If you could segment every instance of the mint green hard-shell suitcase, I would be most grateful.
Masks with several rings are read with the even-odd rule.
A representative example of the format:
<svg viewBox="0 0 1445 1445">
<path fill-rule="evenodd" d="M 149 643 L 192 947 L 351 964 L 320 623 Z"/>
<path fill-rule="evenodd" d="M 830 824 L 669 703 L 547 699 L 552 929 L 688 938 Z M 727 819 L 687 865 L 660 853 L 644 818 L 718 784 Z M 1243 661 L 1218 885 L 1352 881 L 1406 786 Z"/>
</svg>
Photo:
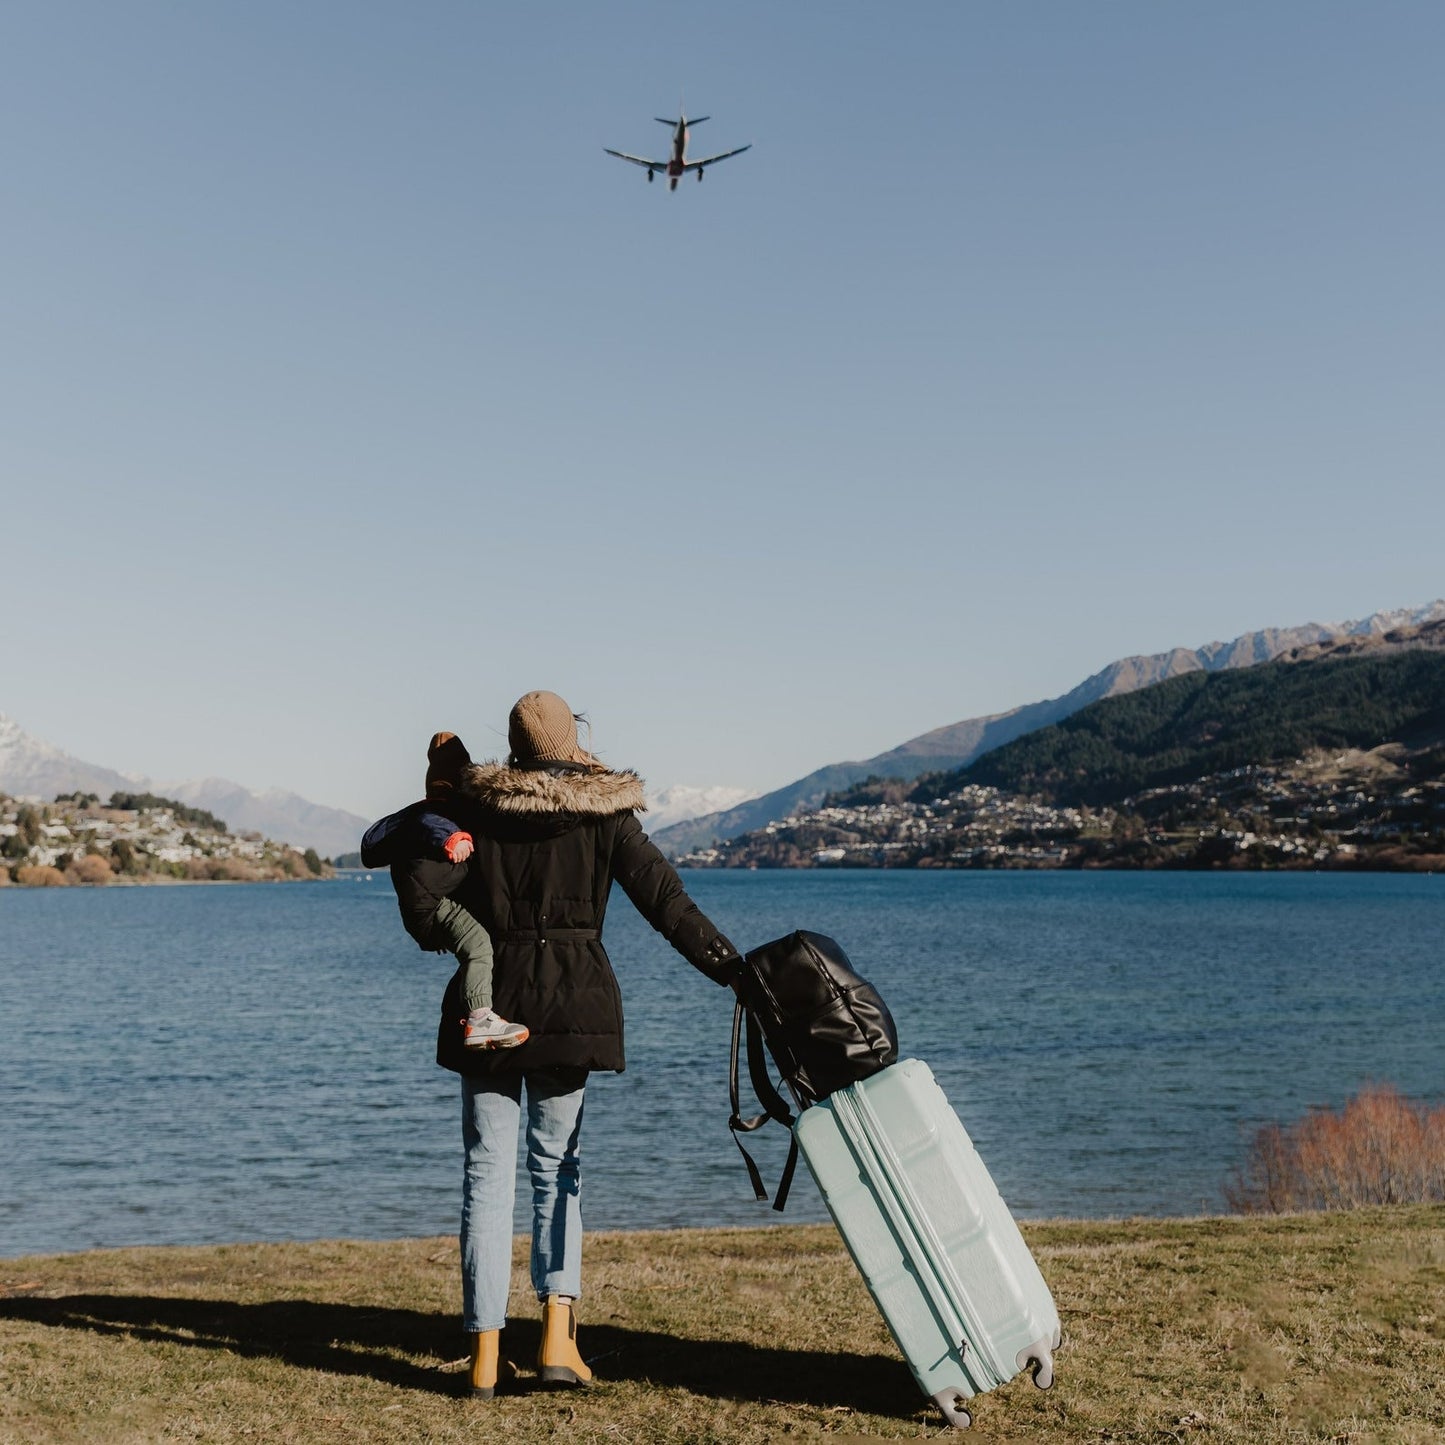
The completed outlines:
<svg viewBox="0 0 1445 1445">
<path fill-rule="evenodd" d="M 920 1386 L 956 1429 L 972 1423 L 964 1401 L 1010 1380 L 1032 1364 L 1034 1384 L 1047 1389 L 1053 1378 L 1053 1353 L 1060 1343 L 1060 1322 L 1052 1296 L 1009 1211 L 961 1123 L 926 1064 L 907 1059 L 837 1091 L 800 1114 L 794 1127 L 799 1146 L 850 1252 Z"/>
</svg>

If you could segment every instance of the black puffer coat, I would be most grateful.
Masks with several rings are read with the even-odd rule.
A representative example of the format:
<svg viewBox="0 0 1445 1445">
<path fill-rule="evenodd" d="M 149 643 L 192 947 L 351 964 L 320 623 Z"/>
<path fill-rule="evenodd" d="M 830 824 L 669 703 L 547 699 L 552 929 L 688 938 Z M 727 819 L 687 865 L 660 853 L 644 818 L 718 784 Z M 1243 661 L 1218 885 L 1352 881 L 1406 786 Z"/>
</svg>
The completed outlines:
<svg viewBox="0 0 1445 1445">
<path fill-rule="evenodd" d="M 437 1051 L 438 1063 L 459 1073 L 489 1074 L 559 1066 L 618 1072 L 625 1067 L 621 994 L 600 937 L 610 888 L 614 878 L 650 924 L 693 965 L 719 984 L 728 981 L 738 952 L 688 897 L 675 870 L 647 838 L 634 813 L 644 805 L 642 780 L 634 773 L 513 769 L 495 763 L 471 766 L 463 775 L 457 820 L 473 834 L 475 849 L 463 885 L 452 893 L 491 933 L 494 951 L 494 1005 L 500 1016 L 527 1025 L 531 1038 L 519 1048 L 490 1052 L 464 1050 L 459 983 L 454 976 L 444 996 Z"/>
</svg>

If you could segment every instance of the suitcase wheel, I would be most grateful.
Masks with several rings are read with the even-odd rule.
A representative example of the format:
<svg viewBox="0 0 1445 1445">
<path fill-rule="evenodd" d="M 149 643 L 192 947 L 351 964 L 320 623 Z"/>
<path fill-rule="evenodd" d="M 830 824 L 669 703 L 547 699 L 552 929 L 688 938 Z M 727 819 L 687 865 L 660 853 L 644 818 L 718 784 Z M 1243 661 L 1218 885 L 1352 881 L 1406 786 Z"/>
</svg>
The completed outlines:
<svg viewBox="0 0 1445 1445">
<path fill-rule="evenodd" d="M 1021 1350 L 1016 1358 L 1016 1365 L 1021 1369 L 1031 1365 L 1031 1373 L 1034 1384 L 1040 1389 L 1047 1390 L 1052 1386 L 1054 1379 L 1052 1354 L 1049 1339 L 1041 1339 Z M 1056 1348 L 1059 1341 L 1056 1338 L 1053 1343 Z"/>
<path fill-rule="evenodd" d="M 965 1397 L 956 1389 L 950 1388 L 935 1393 L 932 1398 L 944 1417 L 948 1425 L 955 1429 L 967 1430 L 972 1424 L 972 1416 L 964 1406 Z"/>
</svg>

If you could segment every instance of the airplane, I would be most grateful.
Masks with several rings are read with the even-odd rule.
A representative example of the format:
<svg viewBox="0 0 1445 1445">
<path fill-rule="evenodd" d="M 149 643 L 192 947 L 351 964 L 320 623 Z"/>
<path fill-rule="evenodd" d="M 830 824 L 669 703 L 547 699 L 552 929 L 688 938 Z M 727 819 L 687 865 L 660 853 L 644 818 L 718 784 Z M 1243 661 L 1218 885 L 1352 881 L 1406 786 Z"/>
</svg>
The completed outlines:
<svg viewBox="0 0 1445 1445">
<path fill-rule="evenodd" d="M 646 169 L 649 183 L 653 181 L 656 171 L 668 175 L 670 191 L 675 191 L 682 176 L 689 171 L 695 171 L 700 183 L 705 167 L 743 152 L 751 148 L 751 143 L 730 151 L 692 161 L 686 159 L 686 149 L 689 137 L 689 128 L 710 118 L 705 116 L 689 121 L 684 114 L 675 120 L 656 116 L 659 122 L 673 128 L 672 155 L 667 161 L 651 160 L 603 147 L 607 154 L 623 159 Z"/>
</svg>

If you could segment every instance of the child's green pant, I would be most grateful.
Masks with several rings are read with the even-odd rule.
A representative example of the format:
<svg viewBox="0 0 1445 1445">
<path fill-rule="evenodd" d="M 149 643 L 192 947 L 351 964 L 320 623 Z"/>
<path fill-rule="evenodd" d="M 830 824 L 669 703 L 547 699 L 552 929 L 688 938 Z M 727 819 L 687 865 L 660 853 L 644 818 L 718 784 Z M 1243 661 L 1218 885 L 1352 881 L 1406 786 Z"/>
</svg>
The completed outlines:
<svg viewBox="0 0 1445 1445">
<path fill-rule="evenodd" d="M 461 987 L 463 1004 L 468 1013 L 480 1008 L 491 1008 L 493 1000 L 493 951 L 490 938 L 485 928 L 465 909 L 450 899 L 443 899 L 435 911 L 431 933 L 436 942 L 454 954 L 461 965 Z"/>
</svg>

